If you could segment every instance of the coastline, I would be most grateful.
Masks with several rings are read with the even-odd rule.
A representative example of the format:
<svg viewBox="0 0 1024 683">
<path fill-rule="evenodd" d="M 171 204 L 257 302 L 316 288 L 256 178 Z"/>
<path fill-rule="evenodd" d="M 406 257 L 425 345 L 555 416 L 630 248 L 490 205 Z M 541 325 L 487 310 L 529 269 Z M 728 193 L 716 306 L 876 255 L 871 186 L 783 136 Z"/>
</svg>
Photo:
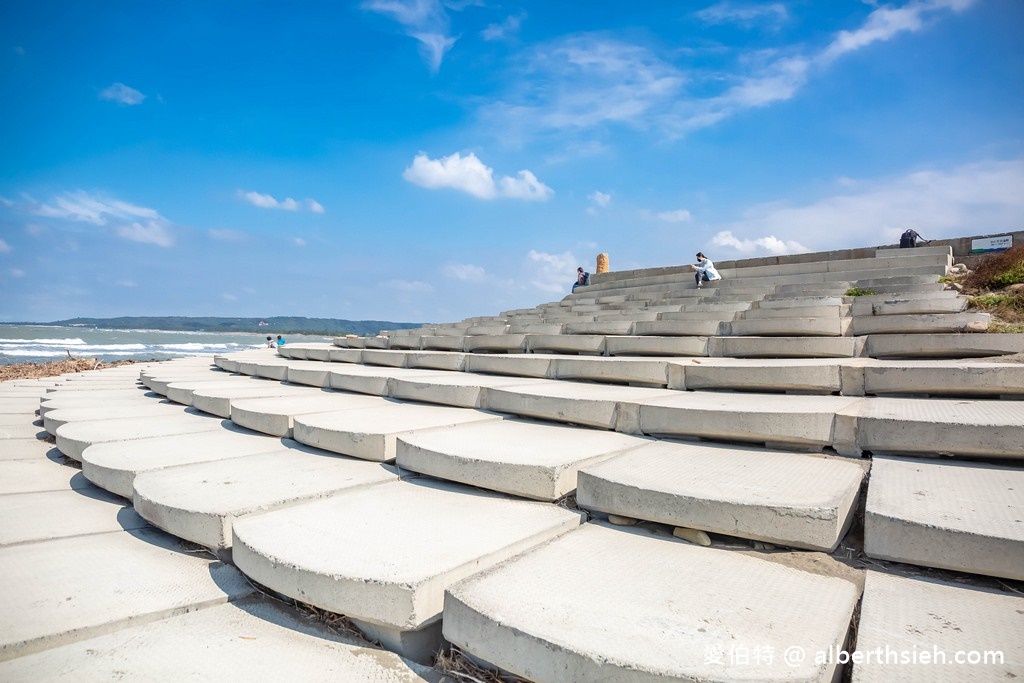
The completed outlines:
<svg viewBox="0 0 1024 683">
<path fill-rule="evenodd" d="M 135 364 L 139 362 L 154 362 L 152 361 L 122 360 L 111 362 L 102 362 L 98 359 L 92 358 L 67 358 L 62 360 L 39 363 L 21 363 L 6 365 L 0 365 L 0 382 L 24 379 L 34 379 L 57 376 L 68 374 Z"/>
</svg>

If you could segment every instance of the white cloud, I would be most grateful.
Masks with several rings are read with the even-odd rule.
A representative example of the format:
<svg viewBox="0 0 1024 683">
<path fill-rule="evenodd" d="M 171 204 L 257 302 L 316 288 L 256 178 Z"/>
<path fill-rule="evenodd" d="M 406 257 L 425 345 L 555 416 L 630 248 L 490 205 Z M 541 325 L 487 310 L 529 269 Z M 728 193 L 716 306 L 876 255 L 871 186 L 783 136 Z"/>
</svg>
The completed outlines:
<svg viewBox="0 0 1024 683">
<path fill-rule="evenodd" d="M 131 241 L 152 244 L 163 247 L 171 247 L 174 242 L 172 224 L 154 209 L 139 206 L 119 200 L 77 191 L 51 199 L 49 203 L 36 204 L 32 203 L 29 210 L 36 215 L 75 222 L 82 222 L 100 226 L 111 225 L 118 236 Z M 30 231 L 36 235 L 34 228 L 30 227 Z"/>
<path fill-rule="evenodd" d="M 0 237 L 0 253 L 8 253 L 12 251 L 12 247 L 4 240 Z"/>
<path fill-rule="evenodd" d="M 673 223 L 677 223 L 686 222 L 691 220 L 691 215 L 690 211 L 683 209 L 678 209 L 676 210 L 659 212 L 655 214 L 656 218 L 662 221 Z"/>
<path fill-rule="evenodd" d="M 107 87 L 99 93 L 99 98 L 104 100 L 113 101 L 123 105 L 137 105 L 142 103 L 146 97 L 143 93 L 122 83 L 118 82 Z"/>
<path fill-rule="evenodd" d="M 432 292 L 434 288 L 428 283 L 420 281 L 407 281 L 394 279 L 382 283 L 384 287 L 402 292 L 411 293 L 425 293 Z"/>
<path fill-rule="evenodd" d="M 20 278 L 25 276 L 25 271 L 21 269 L 17 268 L 13 268 L 9 270 L 9 275 L 13 278 Z"/>
<path fill-rule="evenodd" d="M 115 285 L 127 288 L 133 288 L 137 287 L 137 283 L 131 280 L 119 280 L 114 283 Z"/>
<path fill-rule="evenodd" d="M 449 19 L 441 0 L 368 0 L 361 5 L 363 9 L 388 16 L 401 25 L 407 35 L 419 41 L 422 55 L 433 73 L 438 71 L 445 55 L 452 47 L 457 39 L 449 35 Z"/>
<path fill-rule="evenodd" d="M 894 177 L 853 181 L 844 177 L 838 187 L 842 192 L 802 206 L 776 202 L 754 206 L 744 212 L 741 220 L 718 227 L 715 243 L 743 253 L 790 253 L 794 251 L 825 250 L 873 244 L 894 244 L 905 227 L 913 226 L 927 239 L 968 234 L 996 233 L 1018 228 L 1024 211 L 1024 158 L 1010 161 L 988 161 L 969 164 L 946 170 L 918 170 Z"/>
<path fill-rule="evenodd" d="M 523 20 L 526 18 L 526 13 L 516 15 L 510 15 L 505 20 L 500 23 L 494 23 L 487 26 L 480 34 L 482 39 L 486 41 L 493 41 L 507 39 L 510 35 L 518 32 Z"/>
<path fill-rule="evenodd" d="M 229 242 L 241 242 L 248 239 L 248 235 L 244 232 L 230 229 L 209 229 L 207 233 L 210 238 L 215 240 Z"/>
<path fill-rule="evenodd" d="M 445 265 L 442 269 L 442 274 L 448 277 L 462 281 L 475 282 L 483 282 L 486 278 L 486 272 L 483 267 L 471 264 L 462 264 L 457 263 Z"/>
<path fill-rule="evenodd" d="M 560 254 L 553 254 L 530 249 L 527 255 L 527 280 L 534 288 L 543 292 L 552 294 L 561 293 L 565 294 L 569 292 L 575 279 L 576 269 L 579 264 L 573 254 L 567 251 Z"/>
<path fill-rule="evenodd" d="M 224 301 L 229 302 L 236 302 L 239 298 L 233 294 L 229 293 L 222 293 L 221 297 Z"/>
<path fill-rule="evenodd" d="M 603 193 L 599 191 L 595 191 L 587 197 L 598 206 L 605 209 L 611 202 L 612 198 L 610 194 Z"/>
<path fill-rule="evenodd" d="M 788 17 L 787 8 L 781 3 L 755 4 L 738 4 L 726 1 L 710 6 L 695 13 L 698 18 L 709 24 L 723 24 L 727 23 L 736 24 L 744 28 L 749 28 L 759 23 L 778 24 L 785 21 Z"/>
<path fill-rule="evenodd" d="M 253 191 L 245 191 L 239 190 L 239 196 L 246 201 L 260 208 L 277 209 L 289 211 L 297 211 L 301 210 L 304 204 L 310 212 L 321 214 L 325 212 L 324 208 L 320 203 L 313 199 L 306 199 L 302 203 L 290 197 L 280 200 L 269 194 L 265 194 Z"/>
<path fill-rule="evenodd" d="M 308 244 L 305 239 L 297 237 L 292 237 L 291 241 L 295 246 L 300 247 L 304 247 Z"/>
<path fill-rule="evenodd" d="M 174 243 L 174 239 L 165 222 L 157 221 L 149 221 L 144 225 L 137 222 L 120 226 L 116 230 L 117 234 L 130 241 L 148 244 L 152 244 L 162 247 L 171 247 Z"/>
<path fill-rule="evenodd" d="M 464 157 L 457 152 L 449 156 L 434 160 L 423 153 L 417 154 L 412 163 L 403 173 L 403 178 L 412 183 L 430 189 L 455 189 L 486 200 L 502 197 L 532 201 L 544 201 L 554 194 L 553 190 L 539 181 L 533 173 L 527 170 L 520 171 L 515 178 L 506 176 L 495 182 L 493 170 L 481 162 L 472 151 Z"/>
</svg>

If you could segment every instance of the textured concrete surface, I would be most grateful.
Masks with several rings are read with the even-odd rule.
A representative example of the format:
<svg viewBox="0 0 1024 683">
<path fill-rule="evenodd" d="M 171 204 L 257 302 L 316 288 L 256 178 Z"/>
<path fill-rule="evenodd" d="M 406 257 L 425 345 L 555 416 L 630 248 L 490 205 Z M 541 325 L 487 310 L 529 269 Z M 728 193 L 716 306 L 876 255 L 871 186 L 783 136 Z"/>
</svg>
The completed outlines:
<svg viewBox="0 0 1024 683">
<path fill-rule="evenodd" d="M 91 486 L 80 470 L 60 464 L 61 453 L 55 452 L 48 452 L 45 458 L 11 460 L 0 461 L 0 495 L 85 488 Z M 0 441 L 1 447 L 9 442 Z"/>
<path fill-rule="evenodd" d="M 32 460 L 45 458 L 47 454 L 53 447 L 52 443 L 36 438 L 10 438 L 0 440 L 0 461 L 15 460 Z"/>
<path fill-rule="evenodd" d="M 805 454 L 687 443 L 656 442 L 588 467 L 580 471 L 577 501 L 584 508 L 612 514 L 802 548 L 829 551 L 835 548 L 851 521 L 865 469 L 856 461 Z"/>
<path fill-rule="evenodd" d="M 84 487 L 74 490 L 60 490 L 4 495 L 0 495 L 0 546 L 91 534 L 143 528 L 148 524 L 121 498 L 96 487 Z M 60 465 L 51 462 L 50 466 L 57 469 Z"/>
<path fill-rule="evenodd" d="M 878 395 L 905 394 L 947 396 L 965 396 L 995 398 L 1004 397 L 1024 397 L 1024 364 L 934 360 L 930 361 L 882 361 L 863 367 L 865 393 Z"/>
<path fill-rule="evenodd" d="M 402 436 L 397 441 L 397 464 L 400 468 L 491 490 L 534 499 L 552 501 L 576 489 L 577 473 L 581 468 L 650 442 L 642 438 L 597 430 L 511 420 L 472 424 Z"/>
<path fill-rule="evenodd" d="M 56 439 L 57 448 L 69 458 L 81 461 L 83 451 L 89 446 L 99 443 L 115 441 L 126 441 L 145 438 L 221 430 L 226 427 L 223 420 L 198 413 L 183 412 L 175 415 L 114 418 L 110 419 L 81 421 L 64 425 L 57 430 Z"/>
<path fill-rule="evenodd" d="M 676 362 L 669 366 L 669 388 L 684 390 L 717 390 L 814 393 L 827 394 L 839 392 L 842 387 L 840 368 L 845 361 L 838 359 L 770 359 L 708 358 Z"/>
<path fill-rule="evenodd" d="M 274 452 L 252 455 L 145 472 L 135 478 L 134 506 L 142 516 L 156 526 L 177 536 L 211 548 L 230 548 L 232 523 L 248 514 L 264 512 L 305 500 L 325 497 L 346 489 L 397 479 L 397 473 L 387 466 L 338 456 L 295 444 L 291 447 L 281 446 Z"/>
<path fill-rule="evenodd" d="M 140 529 L 0 547 L 0 611 L 0 660 L 5 660 L 112 631 L 132 622 L 140 623 L 228 601 L 249 593 L 253 590 L 235 568 L 181 552 L 178 540 L 152 529 Z"/>
<path fill-rule="evenodd" d="M 868 570 L 858 628 L 857 649 L 862 655 L 862 662 L 853 664 L 852 680 L 856 683 L 931 683 L 937 681 L 957 681 L 974 682 L 1015 680 L 1024 675 L 1024 598 L 1019 593 L 999 592 L 924 579 L 888 575 Z"/>
<path fill-rule="evenodd" d="M 296 416 L 294 420 L 294 435 L 296 440 L 311 446 L 342 454 L 364 459 L 385 462 L 393 460 L 396 456 L 396 439 L 401 435 L 477 422 L 502 420 L 504 416 L 473 409 L 408 403 L 384 402 L 380 407 Z"/>
<path fill-rule="evenodd" d="M 489 389 L 485 392 L 483 406 L 491 410 L 558 422 L 563 422 L 633 433 L 638 431 L 636 410 L 630 410 L 629 406 L 636 403 L 674 395 L 678 392 L 663 389 L 606 385 L 577 382 L 560 381 L 541 384 Z"/>
<path fill-rule="evenodd" d="M 993 465 L 874 456 L 865 514 L 864 548 L 866 554 L 875 558 L 1020 580 L 1024 580 L 1024 468 Z"/>
<path fill-rule="evenodd" d="M 783 653 L 794 645 L 812 652 L 842 646 L 859 593 L 857 585 L 842 579 L 811 574 L 779 564 L 718 549 L 699 547 L 640 531 L 613 529 L 591 523 L 507 562 L 450 587 L 446 594 L 443 625 L 445 637 L 472 655 L 536 682 L 627 680 L 632 681 L 719 680 L 831 681 L 835 664 L 815 664 L 813 657 L 795 663 L 784 661 Z M 572 571 L 566 571 L 566 558 L 572 558 Z"/>
</svg>

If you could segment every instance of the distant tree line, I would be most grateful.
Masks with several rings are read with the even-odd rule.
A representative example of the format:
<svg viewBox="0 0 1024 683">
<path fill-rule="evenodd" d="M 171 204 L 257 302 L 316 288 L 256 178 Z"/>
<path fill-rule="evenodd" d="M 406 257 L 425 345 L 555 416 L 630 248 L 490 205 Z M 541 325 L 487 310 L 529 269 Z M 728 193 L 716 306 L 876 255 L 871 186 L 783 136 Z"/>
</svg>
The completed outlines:
<svg viewBox="0 0 1024 683">
<path fill-rule="evenodd" d="M 86 325 L 112 329 L 146 329 L 180 331 L 188 331 L 291 334 L 318 334 L 338 336 L 348 334 L 363 336 L 378 334 L 382 330 L 402 329 L 420 327 L 419 323 L 396 322 L 369 320 L 356 321 L 340 319 L 279 316 L 260 318 L 190 317 L 178 316 L 126 316 L 111 318 L 74 318 L 45 324 L 66 326 L 73 325 Z M 268 323 L 261 326 L 261 322 Z"/>
</svg>

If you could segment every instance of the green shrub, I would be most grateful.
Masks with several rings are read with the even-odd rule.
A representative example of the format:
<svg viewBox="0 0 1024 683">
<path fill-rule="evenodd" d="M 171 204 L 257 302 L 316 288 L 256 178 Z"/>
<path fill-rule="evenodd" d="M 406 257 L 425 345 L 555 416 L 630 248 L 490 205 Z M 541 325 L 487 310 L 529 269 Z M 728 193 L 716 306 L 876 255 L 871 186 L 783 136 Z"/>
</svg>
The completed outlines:
<svg viewBox="0 0 1024 683">
<path fill-rule="evenodd" d="M 1024 282 L 1024 246 L 1019 245 L 1005 251 L 991 254 L 982 259 L 969 277 L 965 279 L 964 284 L 972 289 L 981 290 L 1005 287 L 1014 284 Z"/>
<path fill-rule="evenodd" d="M 868 289 L 855 288 L 851 288 L 845 292 L 845 296 L 849 296 L 853 297 L 875 295 L 876 293 L 875 291 Z"/>
</svg>

